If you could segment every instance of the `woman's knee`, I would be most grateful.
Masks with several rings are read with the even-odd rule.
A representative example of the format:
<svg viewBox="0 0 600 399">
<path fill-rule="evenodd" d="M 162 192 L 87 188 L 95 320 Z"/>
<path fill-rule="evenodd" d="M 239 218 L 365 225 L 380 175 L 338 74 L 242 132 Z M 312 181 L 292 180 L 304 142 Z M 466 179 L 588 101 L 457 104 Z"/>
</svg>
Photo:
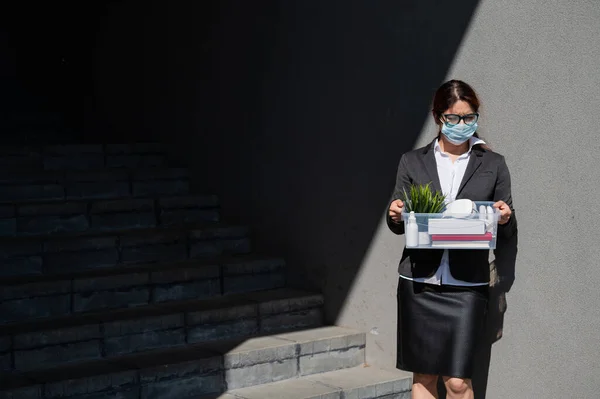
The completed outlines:
<svg viewBox="0 0 600 399">
<path fill-rule="evenodd" d="M 463 394 L 469 391 L 472 387 L 470 379 L 465 379 L 453 377 L 444 377 L 444 383 L 446 387 L 447 391 L 449 391 L 455 394 Z"/>
<path fill-rule="evenodd" d="M 426 387 L 429 387 L 434 386 L 437 384 L 438 376 L 436 375 L 424 374 L 414 373 L 413 376 L 413 384 L 420 384 Z"/>
</svg>

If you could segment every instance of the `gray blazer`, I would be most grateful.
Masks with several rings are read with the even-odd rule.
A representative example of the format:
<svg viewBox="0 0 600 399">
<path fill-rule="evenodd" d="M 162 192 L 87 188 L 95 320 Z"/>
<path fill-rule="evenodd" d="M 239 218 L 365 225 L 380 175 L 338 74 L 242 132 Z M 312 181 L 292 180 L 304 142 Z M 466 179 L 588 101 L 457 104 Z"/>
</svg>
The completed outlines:
<svg viewBox="0 0 600 399">
<path fill-rule="evenodd" d="M 476 201 L 496 201 L 501 200 L 508 204 L 513 212 L 508 223 L 498 226 L 496 251 L 501 250 L 503 242 L 513 235 L 517 233 L 517 223 L 512 202 L 510 174 L 503 156 L 484 148 L 480 145 L 475 145 L 472 149 L 470 159 L 456 197 L 458 199 L 464 198 Z M 425 184 L 430 183 L 433 189 L 441 191 L 441 187 L 438 175 L 433 146 L 433 142 L 426 146 L 403 154 L 399 163 L 395 187 L 392 199 L 403 199 L 403 189 L 409 190 L 410 184 Z M 489 251 L 477 250 L 449 250 L 449 261 L 450 271 L 455 278 L 470 282 L 489 282 Z M 405 248 L 399 266 L 399 274 L 410 277 L 429 277 L 433 275 L 439 266 L 443 253 L 443 249 L 413 249 Z M 387 223 L 392 232 L 396 234 L 404 234 L 404 225 L 394 223 L 388 215 Z"/>
</svg>

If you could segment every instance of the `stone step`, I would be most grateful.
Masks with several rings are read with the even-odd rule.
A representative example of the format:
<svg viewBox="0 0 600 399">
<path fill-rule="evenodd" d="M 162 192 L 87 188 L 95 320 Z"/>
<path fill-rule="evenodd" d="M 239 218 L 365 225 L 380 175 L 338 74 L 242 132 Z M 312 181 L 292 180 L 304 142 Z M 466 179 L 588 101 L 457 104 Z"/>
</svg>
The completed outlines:
<svg viewBox="0 0 600 399">
<path fill-rule="evenodd" d="M 13 168 L 24 168 L 34 170 L 85 170 L 103 168 L 142 168 L 166 166 L 167 162 L 164 150 L 160 144 L 154 143 L 139 143 L 135 144 L 113 144 L 105 145 L 101 144 L 57 145 L 38 147 L 9 146 L 0 148 L 0 169 Z"/>
<path fill-rule="evenodd" d="M 367 389 L 393 393 L 404 388 L 397 373 L 372 375 L 374 371 L 367 369 L 359 375 L 352 373 L 332 374 L 337 370 L 353 370 L 364 362 L 365 333 L 338 327 L 326 327 L 298 333 L 285 333 L 242 340 L 221 341 L 190 345 L 184 348 L 150 352 L 61 366 L 50 369 L 18 373 L 4 373 L 0 391 L 0 398 L 39 399 L 67 398 L 71 399 L 110 398 L 137 399 L 198 399 L 209 393 L 214 399 L 228 389 L 244 387 L 250 384 L 287 380 L 281 384 L 303 381 L 311 375 L 318 373 L 336 382 L 346 383 L 345 391 L 352 392 L 352 377 L 358 379 L 353 383 L 357 391 L 361 385 Z M 383 398 L 397 398 L 400 396 L 379 396 Z M 292 397 L 283 395 L 269 398 L 283 398 Z M 363 396 L 347 396 L 347 398 L 358 398 Z"/>
<path fill-rule="evenodd" d="M 133 197 L 143 197 L 161 195 L 177 195 L 189 193 L 189 174 L 187 169 L 179 168 L 111 169 L 107 168 L 95 170 L 81 171 L 35 171 L 21 170 L 17 167 L 8 167 L 2 168 L 0 163 L 0 203 L 11 204 L 26 202 L 57 201 L 89 199 Z"/>
<path fill-rule="evenodd" d="M 200 299 L 247 292 L 280 288 L 285 285 L 285 263 L 282 259 L 261 257 L 254 255 L 242 255 L 176 262 L 155 263 L 114 267 L 75 274 L 8 277 L 0 280 L 0 324 L 38 318 L 62 316 L 105 309 L 113 309 L 191 299 Z"/>
<path fill-rule="evenodd" d="M 344 399 L 411 399 L 412 374 L 398 370 L 385 370 L 373 367 L 360 366 L 352 368 L 328 372 L 304 377 L 228 391 L 220 396 L 211 395 L 210 399 Z"/>
<path fill-rule="evenodd" d="M 280 289 L 230 296 L 217 299 L 175 302 L 163 304 L 156 304 L 134 308 L 90 313 L 26 323 L 17 323 L 0 327 L 0 363 L 4 371 L 21 372 L 50 368 L 75 362 L 92 361 L 107 359 L 113 361 L 115 357 L 157 349 L 184 347 L 186 345 L 217 340 L 246 338 L 255 335 L 318 327 L 322 325 L 323 317 L 322 309 L 323 299 L 322 295 L 291 289 Z M 297 339 L 306 339 L 313 336 L 307 331 L 305 335 L 298 333 Z M 296 336 L 292 334 L 288 341 L 278 341 L 283 345 L 290 344 Z M 321 367 L 326 367 L 329 360 L 320 359 Z M 250 348 L 239 343 L 229 348 Z M 271 354 L 270 360 L 280 361 L 275 354 Z M 318 370 L 319 364 L 314 364 L 311 369 Z M 190 349 L 184 348 L 183 354 Z M 362 343 L 364 350 L 364 335 Z"/>
<path fill-rule="evenodd" d="M 0 277 L 78 272 L 85 270 L 100 269 L 131 264 L 177 261 L 229 254 L 240 254 L 250 252 L 250 240 L 248 236 L 248 228 L 243 226 L 233 226 L 212 222 L 207 222 L 200 224 L 177 226 L 161 226 L 153 228 L 124 230 L 117 232 L 91 233 L 85 232 L 64 234 L 60 233 L 44 237 L 8 237 L 0 238 Z"/>
<path fill-rule="evenodd" d="M 0 205 L 0 237 L 45 235 L 49 234 L 75 232 L 94 232 L 115 231 L 123 229 L 146 228 L 158 226 L 169 226 L 208 221 L 219 221 L 218 200 L 214 195 L 186 195 L 184 196 L 166 196 L 155 198 L 125 198 L 109 200 L 87 200 L 11 205 Z"/>
</svg>

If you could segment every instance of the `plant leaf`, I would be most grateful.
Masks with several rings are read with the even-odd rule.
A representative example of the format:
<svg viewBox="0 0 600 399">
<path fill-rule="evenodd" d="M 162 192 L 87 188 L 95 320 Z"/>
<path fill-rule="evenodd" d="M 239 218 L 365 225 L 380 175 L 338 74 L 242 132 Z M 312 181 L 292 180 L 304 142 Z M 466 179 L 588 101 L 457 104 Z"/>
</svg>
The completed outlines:
<svg viewBox="0 0 600 399">
<path fill-rule="evenodd" d="M 438 191 L 431 190 L 431 182 L 424 185 L 411 185 L 408 194 L 405 188 L 403 188 L 405 206 L 406 212 L 425 213 L 441 213 L 445 206 L 445 196 Z"/>
</svg>

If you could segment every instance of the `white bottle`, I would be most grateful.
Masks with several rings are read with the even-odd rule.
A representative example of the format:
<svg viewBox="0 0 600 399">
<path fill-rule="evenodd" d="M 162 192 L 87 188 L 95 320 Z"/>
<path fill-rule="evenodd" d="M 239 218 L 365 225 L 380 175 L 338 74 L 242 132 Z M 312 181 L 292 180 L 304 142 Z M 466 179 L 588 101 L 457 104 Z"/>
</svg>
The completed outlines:
<svg viewBox="0 0 600 399">
<path fill-rule="evenodd" d="M 407 224 L 405 235 L 406 235 L 406 247 L 417 247 L 419 243 L 419 236 L 418 227 L 415 216 L 413 211 L 411 211 Z"/>
<path fill-rule="evenodd" d="M 479 219 L 482 220 L 486 220 L 487 218 L 486 206 L 484 205 L 480 205 L 479 208 Z"/>
<path fill-rule="evenodd" d="M 487 206 L 487 210 L 488 220 L 492 222 L 494 221 L 494 217 L 495 213 L 494 208 L 490 207 L 492 206 Z"/>
<path fill-rule="evenodd" d="M 497 219 L 494 208 L 490 206 L 487 206 L 487 227 L 486 231 L 491 232 L 493 231 L 493 228 Z"/>
</svg>

